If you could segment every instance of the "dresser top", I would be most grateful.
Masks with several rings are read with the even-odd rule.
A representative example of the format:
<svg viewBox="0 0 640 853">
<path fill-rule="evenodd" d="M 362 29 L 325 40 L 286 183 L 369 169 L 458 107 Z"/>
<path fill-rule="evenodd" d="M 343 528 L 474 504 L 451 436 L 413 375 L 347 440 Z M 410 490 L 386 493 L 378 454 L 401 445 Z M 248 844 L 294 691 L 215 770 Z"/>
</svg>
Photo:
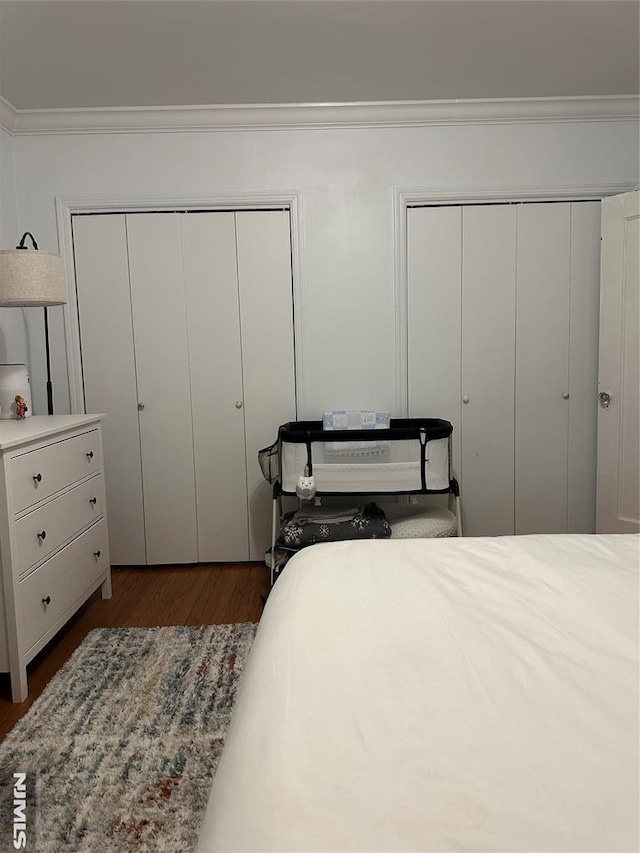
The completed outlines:
<svg viewBox="0 0 640 853">
<path fill-rule="evenodd" d="M 36 415 L 23 419 L 0 420 L 0 451 L 19 446 L 23 444 L 58 434 L 66 430 L 82 427 L 101 421 L 104 415 L 100 414 L 92 415 L 63 415 L 41 416 Z"/>
</svg>

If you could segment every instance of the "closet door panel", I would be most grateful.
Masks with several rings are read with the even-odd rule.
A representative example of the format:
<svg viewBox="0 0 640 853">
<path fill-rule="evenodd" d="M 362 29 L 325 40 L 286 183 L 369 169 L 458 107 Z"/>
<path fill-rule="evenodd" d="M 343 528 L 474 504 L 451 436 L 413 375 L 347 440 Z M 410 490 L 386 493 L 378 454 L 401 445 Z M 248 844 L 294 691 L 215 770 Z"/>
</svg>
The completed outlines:
<svg viewBox="0 0 640 853">
<path fill-rule="evenodd" d="M 463 528 L 466 536 L 514 534 L 514 434 L 516 214 L 514 205 L 477 205 L 463 208 L 462 317 L 462 490 Z"/>
<path fill-rule="evenodd" d="M 582 202 L 571 204 L 571 267 L 569 353 L 569 386 L 570 396 L 568 433 L 568 520 L 567 531 L 571 533 L 595 533 L 596 516 L 597 399 L 598 387 L 598 369 L 601 202 Z"/>
<path fill-rule="evenodd" d="M 223 561 L 245 561 L 249 559 L 244 420 L 243 388 L 236 252 L 235 217 L 233 212 L 185 214 L 181 216 L 192 394 L 193 427 L 198 524 L 198 558 L 200 562 Z"/>
<path fill-rule="evenodd" d="M 132 307 L 139 401 L 145 408 L 139 412 L 145 509 L 147 561 L 152 564 L 196 562 L 198 558 L 191 402 L 185 300 L 183 280 L 180 214 L 127 214 Z"/>
<path fill-rule="evenodd" d="M 462 215 L 460 207 L 427 207 L 408 209 L 407 214 L 408 260 L 408 389 L 409 417 L 441 417 L 453 423 L 453 471 L 461 482 L 461 490 L 464 495 L 464 473 L 461 469 L 460 413 L 461 401 L 460 375 L 461 369 L 461 259 Z"/>
<path fill-rule="evenodd" d="M 125 215 L 74 216 L 73 230 L 77 291 L 84 385 L 85 408 L 88 413 L 107 413 L 103 429 L 105 476 L 108 506 L 111 562 L 115 565 L 133 565 L 146 563 L 142 480 L 135 369 Z"/>
<path fill-rule="evenodd" d="M 515 524 L 516 533 L 561 533 L 567 530 L 567 467 L 569 399 L 564 397 L 569 391 L 569 334 L 570 226 L 571 204 L 540 203 L 519 205 L 517 231 L 518 251 L 517 270 L 516 349 Z"/>
<path fill-rule="evenodd" d="M 262 560 L 271 539 L 271 486 L 264 480 L 257 459 L 258 450 L 275 441 L 278 425 L 296 418 L 295 376 L 291 258 L 289 213 L 284 211 L 246 211 L 235 213 L 236 225 L 243 368 L 246 451 L 246 468 L 249 522 L 250 560 Z"/>
</svg>

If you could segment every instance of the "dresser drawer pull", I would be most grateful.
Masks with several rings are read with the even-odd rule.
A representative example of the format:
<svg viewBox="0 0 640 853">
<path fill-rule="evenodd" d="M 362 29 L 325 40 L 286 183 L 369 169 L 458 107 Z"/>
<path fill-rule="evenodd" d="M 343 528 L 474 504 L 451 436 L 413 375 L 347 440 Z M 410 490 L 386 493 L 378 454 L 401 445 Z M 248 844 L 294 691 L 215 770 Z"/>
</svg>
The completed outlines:
<svg viewBox="0 0 640 853">
<path fill-rule="evenodd" d="M 47 535 L 45 529 L 37 534 L 38 539 L 43 540 L 45 540 Z"/>
<path fill-rule="evenodd" d="M 93 451 L 90 451 L 86 453 L 87 458 L 91 460 L 92 458 L 93 460 L 94 455 Z"/>
<path fill-rule="evenodd" d="M 95 497 L 93 497 L 89 499 L 90 504 L 95 505 L 96 505 L 97 501 L 97 498 Z"/>
<path fill-rule="evenodd" d="M 42 603 L 46 606 L 48 606 L 51 602 L 51 597 L 49 596 L 45 596 L 47 597 L 42 599 Z"/>
<path fill-rule="evenodd" d="M 37 482 L 41 482 L 42 481 L 42 477 L 41 473 L 39 473 L 33 476 L 33 480 Z"/>
<path fill-rule="evenodd" d="M 94 550 L 94 556 L 96 559 L 100 558 L 101 554 L 101 552 L 100 550 L 96 550 L 95 552 Z"/>
</svg>

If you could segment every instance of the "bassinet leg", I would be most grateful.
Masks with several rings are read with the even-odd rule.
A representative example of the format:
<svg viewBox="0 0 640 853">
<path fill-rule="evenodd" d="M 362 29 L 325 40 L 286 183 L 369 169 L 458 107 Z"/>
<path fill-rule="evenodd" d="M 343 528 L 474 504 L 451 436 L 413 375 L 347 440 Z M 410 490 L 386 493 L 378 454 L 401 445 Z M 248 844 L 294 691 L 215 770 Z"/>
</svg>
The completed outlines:
<svg viewBox="0 0 640 853">
<path fill-rule="evenodd" d="M 460 503 L 460 499 L 459 495 L 454 495 L 455 506 L 455 510 L 457 522 L 457 533 L 458 537 L 463 537 L 462 522 Z"/>
<path fill-rule="evenodd" d="M 275 493 L 273 497 L 272 514 L 272 534 L 271 541 L 270 564 L 270 584 L 272 587 L 274 583 L 275 563 L 275 547 L 278 524 L 278 517 L 279 497 Z"/>
<path fill-rule="evenodd" d="M 452 500 L 455 504 L 455 510 L 457 533 L 458 538 L 463 536 L 461 509 L 460 500 L 460 488 L 457 480 L 455 477 L 450 480 L 450 487 L 448 501 L 448 507 L 451 512 L 452 508 Z"/>
</svg>

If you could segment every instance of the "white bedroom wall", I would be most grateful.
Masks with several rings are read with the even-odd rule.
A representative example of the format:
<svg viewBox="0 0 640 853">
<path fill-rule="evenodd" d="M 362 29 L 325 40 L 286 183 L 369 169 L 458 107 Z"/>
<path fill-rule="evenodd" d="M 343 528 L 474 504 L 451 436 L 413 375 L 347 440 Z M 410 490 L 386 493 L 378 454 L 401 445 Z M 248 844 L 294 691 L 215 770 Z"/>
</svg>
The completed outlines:
<svg viewBox="0 0 640 853">
<path fill-rule="evenodd" d="M 17 241 L 14 233 L 18 228 L 17 206 L 13 150 L 13 137 L 0 126 L 0 240 L 4 249 L 6 240 L 11 240 L 14 245 Z"/>
<path fill-rule="evenodd" d="M 304 304 L 295 307 L 305 312 L 302 320 L 308 404 L 300 416 L 316 417 L 326 408 L 373 407 L 394 411 L 396 400 L 393 189 L 430 189 L 461 187 L 461 191 L 491 187 L 559 187 L 600 184 L 637 184 L 638 127 L 635 122 L 615 121 L 385 128 L 143 133 L 20 136 L 13 139 L 20 217 L 38 236 L 44 249 L 57 247 L 54 197 L 158 198 L 291 190 L 303 191 L 302 247 Z M 66 411 L 69 404 L 61 307 L 51 310 L 56 411 Z M 34 403 L 42 412 L 44 397 L 44 361 L 40 333 L 32 332 Z M 269 324 L 265 320 L 265 347 L 269 342 Z"/>
<path fill-rule="evenodd" d="M 0 249 L 14 248 L 20 239 L 17 204 L 13 146 L 14 140 L 12 136 L 0 127 Z M 22 310 L 13 308 L 0 308 L 0 363 L 14 362 L 27 363 L 27 339 L 25 317 Z"/>
</svg>

